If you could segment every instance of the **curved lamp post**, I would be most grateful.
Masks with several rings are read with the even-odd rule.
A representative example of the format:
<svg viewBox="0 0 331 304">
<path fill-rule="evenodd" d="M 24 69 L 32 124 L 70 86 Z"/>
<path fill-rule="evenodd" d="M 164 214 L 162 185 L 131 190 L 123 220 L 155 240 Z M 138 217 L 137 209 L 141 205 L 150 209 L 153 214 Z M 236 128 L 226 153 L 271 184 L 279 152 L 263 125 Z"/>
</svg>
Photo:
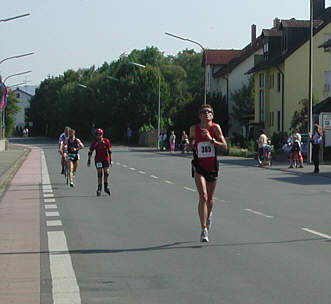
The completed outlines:
<svg viewBox="0 0 331 304">
<path fill-rule="evenodd" d="M 29 14 L 31 13 L 27 13 L 25 14 L 16 16 L 3 19 L 0 19 L 0 22 L 5 22 L 20 18 L 27 16 L 31 15 Z"/>
<path fill-rule="evenodd" d="M 13 56 L 5 58 L 0 61 L 0 65 L 1 64 L 5 61 L 12 59 L 14 59 L 19 58 L 27 56 L 34 54 L 35 53 L 31 52 L 29 53 L 28 53 L 20 55 Z"/>
<path fill-rule="evenodd" d="M 160 72 L 158 69 L 158 118 L 157 135 L 157 148 L 159 151 L 159 142 L 158 137 L 160 133 L 160 100 L 160 81 L 161 83 L 160 76 Z M 131 64 L 141 68 L 146 68 L 146 66 L 144 65 L 133 62 L 128 62 Z"/>
<path fill-rule="evenodd" d="M 206 67 L 206 62 L 207 58 L 206 49 L 202 44 L 193 40 L 176 35 L 166 32 L 165 34 L 172 37 L 182 40 L 187 41 L 193 43 L 197 45 L 202 49 L 203 53 L 204 55 L 205 53 L 206 58 L 204 66 L 204 73 L 205 71 L 204 80 L 204 104 L 206 104 L 207 94 L 207 77 L 206 72 L 207 74 Z"/>
<path fill-rule="evenodd" d="M 3 83 L 5 83 L 9 78 L 22 75 L 33 72 L 30 70 L 28 71 L 26 71 L 14 74 L 8 76 L 4 79 Z"/>
</svg>

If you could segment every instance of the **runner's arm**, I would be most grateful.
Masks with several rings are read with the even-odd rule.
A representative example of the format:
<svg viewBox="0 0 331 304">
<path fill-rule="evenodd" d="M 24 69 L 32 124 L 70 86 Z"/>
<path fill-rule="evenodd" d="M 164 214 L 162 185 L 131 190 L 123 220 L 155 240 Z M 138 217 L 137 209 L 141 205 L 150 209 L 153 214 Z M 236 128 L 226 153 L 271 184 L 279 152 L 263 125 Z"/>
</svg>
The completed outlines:
<svg viewBox="0 0 331 304">
<path fill-rule="evenodd" d="M 193 151 L 193 144 L 194 144 L 193 142 L 195 138 L 195 126 L 191 126 L 190 129 L 189 136 L 188 140 L 189 142 L 187 146 L 187 150 L 191 151 L 192 149 Z"/>
<path fill-rule="evenodd" d="M 210 140 L 214 143 L 215 147 L 219 148 L 220 150 L 225 151 L 227 150 L 227 144 L 226 140 L 223 135 L 221 127 L 217 124 L 215 124 L 214 129 L 215 138 L 214 138 Z"/>
</svg>

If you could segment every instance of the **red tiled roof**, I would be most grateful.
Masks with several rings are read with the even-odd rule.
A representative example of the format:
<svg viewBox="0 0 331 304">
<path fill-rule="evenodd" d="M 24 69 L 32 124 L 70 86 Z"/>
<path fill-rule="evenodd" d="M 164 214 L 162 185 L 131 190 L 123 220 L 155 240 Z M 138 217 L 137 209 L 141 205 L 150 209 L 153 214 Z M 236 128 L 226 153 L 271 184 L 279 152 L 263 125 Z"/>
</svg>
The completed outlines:
<svg viewBox="0 0 331 304">
<path fill-rule="evenodd" d="M 273 36 L 281 36 L 281 31 L 280 31 L 276 28 L 273 28 L 269 29 L 263 29 L 262 34 L 262 36 L 266 37 Z"/>
<path fill-rule="evenodd" d="M 242 51 L 240 50 L 235 50 L 231 49 L 233 50 L 205 50 L 203 56 L 203 63 L 207 65 L 222 65 L 227 64 L 234 58 L 240 56 Z"/>
</svg>

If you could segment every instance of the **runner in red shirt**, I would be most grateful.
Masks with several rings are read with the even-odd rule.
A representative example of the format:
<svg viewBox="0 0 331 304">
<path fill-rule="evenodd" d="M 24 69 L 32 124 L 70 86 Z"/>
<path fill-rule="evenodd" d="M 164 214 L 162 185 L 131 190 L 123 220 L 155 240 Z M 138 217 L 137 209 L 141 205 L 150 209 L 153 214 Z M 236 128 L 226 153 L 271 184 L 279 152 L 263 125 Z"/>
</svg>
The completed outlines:
<svg viewBox="0 0 331 304">
<path fill-rule="evenodd" d="M 92 153 L 95 149 L 96 154 L 95 155 L 95 165 L 97 170 L 98 184 L 97 192 L 97 196 L 101 196 L 102 182 L 102 175 L 104 175 L 104 191 L 110 196 L 111 192 L 108 185 L 109 170 L 109 166 L 111 165 L 111 145 L 109 139 L 103 137 L 103 129 L 96 129 L 96 140 L 93 141 L 90 146 L 88 156 L 88 160 L 87 165 L 90 166 Z"/>
<path fill-rule="evenodd" d="M 211 224 L 211 217 L 213 205 L 213 196 L 215 191 L 217 178 L 218 178 L 218 164 L 215 147 L 225 151 L 227 150 L 227 144 L 219 125 L 212 122 L 214 115 L 213 108 L 209 105 L 202 105 L 199 112 L 200 122 L 199 124 L 191 126 L 189 138 L 190 142 L 190 147 L 193 151 L 194 158 L 192 161 L 192 172 L 199 195 L 199 202 L 198 211 L 202 230 L 200 240 L 202 242 L 209 242 L 208 234 Z"/>
</svg>

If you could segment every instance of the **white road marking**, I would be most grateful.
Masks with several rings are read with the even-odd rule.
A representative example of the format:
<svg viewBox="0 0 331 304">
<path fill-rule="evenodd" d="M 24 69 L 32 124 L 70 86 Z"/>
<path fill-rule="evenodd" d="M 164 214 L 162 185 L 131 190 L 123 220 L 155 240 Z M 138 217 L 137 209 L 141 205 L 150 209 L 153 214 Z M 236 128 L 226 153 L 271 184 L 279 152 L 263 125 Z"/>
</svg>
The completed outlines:
<svg viewBox="0 0 331 304">
<path fill-rule="evenodd" d="M 122 165 L 122 167 L 127 168 L 129 166 L 125 165 Z"/>
<path fill-rule="evenodd" d="M 146 174 L 146 172 L 144 171 L 139 171 L 140 174 Z"/>
<path fill-rule="evenodd" d="M 48 243 L 50 266 L 50 271 L 52 280 L 51 287 L 52 285 L 53 304 L 81 304 L 80 292 L 70 256 L 64 231 L 47 231 L 48 239 Z M 45 157 L 43 150 L 41 153 L 42 173 L 42 184 L 50 184 L 50 180 Z M 62 225 L 62 221 L 48 221 L 48 226 Z M 44 192 L 52 192 L 52 189 L 44 189 Z"/>
<path fill-rule="evenodd" d="M 222 202 L 225 202 L 225 200 L 220 199 L 216 197 L 214 197 L 214 201 L 215 200 Z"/>
<path fill-rule="evenodd" d="M 53 220 L 49 221 L 46 221 L 47 228 L 48 227 L 62 226 L 62 224 L 61 220 Z"/>
<path fill-rule="evenodd" d="M 189 191 L 196 192 L 198 191 L 196 190 L 188 187 L 184 187 L 184 189 Z"/>
<path fill-rule="evenodd" d="M 254 214 L 263 216 L 267 218 L 273 218 L 273 216 L 267 215 L 258 211 L 257 211 L 250 209 L 243 209 L 246 211 L 250 212 Z"/>
<path fill-rule="evenodd" d="M 57 209 L 57 205 L 55 204 L 46 204 L 45 207 L 45 209 Z"/>
<path fill-rule="evenodd" d="M 116 165 L 122 165 L 118 162 L 116 162 Z"/>
<path fill-rule="evenodd" d="M 80 291 L 72 264 L 71 258 L 69 252 L 65 235 L 63 231 L 50 231 L 47 233 L 48 237 L 48 246 L 50 254 L 49 256 L 50 260 L 50 269 L 52 280 L 52 292 L 54 304 L 62 304 L 73 303 L 77 304 L 81 303 Z"/>
<path fill-rule="evenodd" d="M 52 211 L 48 212 L 45 212 L 45 215 L 48 217 L 56 217 L 60 216 L 59 212 L 57 211 Z"/>
<path fill-rule="evenodd" d="M 323 233 L 321 233 L 317 231 L 312 230 L 307 228 L 300 228 L 305 231 L 319 236 L 327 239 L 331 239 L 331 236 Z"/>
<path fill-rule="evenodd" d="M 44 199 L 44 203 L 53 203 L 57 201 L 53 198 L 46 198 L 48 199 Z"/>
<path fill-rule="evenodd" d="M 45 193 L 44 192 L 43 196 L 48 198 L 53 197 L 54 197 L 54 194 L 52 193 L 49 194 Z"/>
<path fill-rule="evenodd" d="M 174 182 L 167 180 L 165 180 L 165 183 L 172 184 L 174 184 Z"/>
<path fill-rule="evenodd" d="M 44 186 L 44 183 L 42 187 L 44 191 L 45 190 L 52 190 L 52 186 L 49 184 L 45 184 Z"/>
<path fill-rule="evenodd" d="M 130 170 L 135 171 L 136 169 L 131 167 L 130 169 L 129 167 Z"/>
<path fill-rule="evenodd" d="M 54 191 L 51 189 L 45 189 L 44 188 L 43 193 L 51 193 Z"/>
<path fill-rule="evenodd" d="M 159 179 L 160 178 L 154 175 L 150 175 L 150 177 L 155 179 Z"/>
</svg>

